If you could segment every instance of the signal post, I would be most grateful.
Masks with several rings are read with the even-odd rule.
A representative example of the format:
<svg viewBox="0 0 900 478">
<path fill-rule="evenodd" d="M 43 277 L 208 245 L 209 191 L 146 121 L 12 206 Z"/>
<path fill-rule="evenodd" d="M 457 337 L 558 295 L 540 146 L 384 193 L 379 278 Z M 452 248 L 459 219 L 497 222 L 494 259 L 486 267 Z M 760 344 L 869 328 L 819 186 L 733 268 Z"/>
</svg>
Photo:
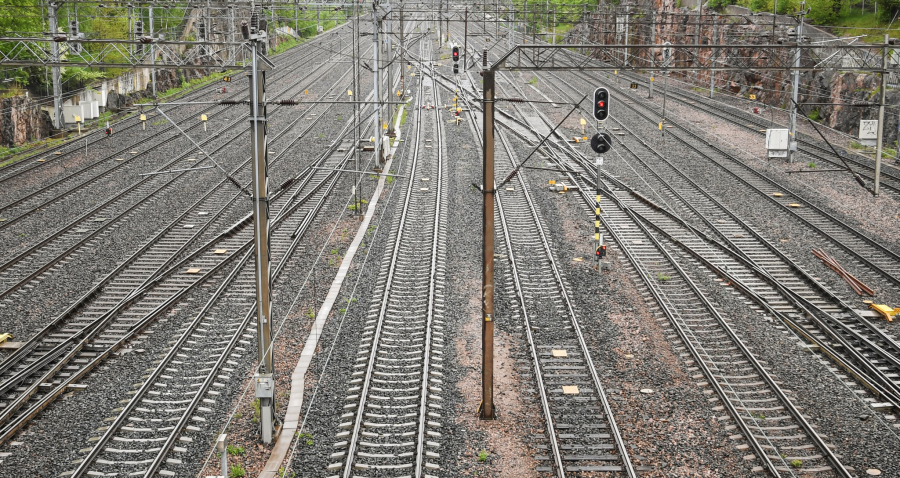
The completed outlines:
<svg viewBox="0 0 900 478">
<path fill-rule="evenodd" d="M 611 136 L 602 130 L 604 122 L 609 116 L 609 102 L 610 96 L 607 88 L 599 87 L 594 91 L 593 111 L 593 115 L 601 131 L 592 136 L 591 147 L 597 153 L 602 154 L 608 151 L 611 147 Z M 601 218 L 601 168 L 603 164 L 603 157 L 599 156 L 596 161 L 596 169 L 595 222 L 595 232 L 596 250 L 595 255 L 598 262 L 598 271 L 602 270 L 600 262 L 606 254 L 606 245 L 603 237 L 600 232 Z"/>
</svg>

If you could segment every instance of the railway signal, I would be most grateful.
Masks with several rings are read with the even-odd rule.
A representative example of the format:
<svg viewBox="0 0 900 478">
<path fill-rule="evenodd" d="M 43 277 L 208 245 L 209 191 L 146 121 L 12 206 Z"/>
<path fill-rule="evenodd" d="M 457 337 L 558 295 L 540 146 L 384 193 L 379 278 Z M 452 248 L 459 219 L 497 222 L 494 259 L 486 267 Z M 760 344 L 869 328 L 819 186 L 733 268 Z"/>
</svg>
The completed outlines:
<svg viewBox="0 0 900 478">
<path fill-rule="evenodd" d="M 596 257 L 598 261 L 605 257 L 607 252 L 607 248 L 606 244 L 602 242 L 602 234 L 601 236 L 601 243 L 597 246 L 596 253 Z"/>
<path fill-rule="evenodd" d="M 594 93 L 594 103 L 593 110 L 594 118 L 599 121 L 605 121 L 609 115 L 609 93 L 607 89 L 599 86 Z"/>
<path fill-rule="evenodd" d="M 611 138 L 609 134 L 604 132 L 594 134 L 591 140 L 591 147 L 596 153 L 603 154 L 611 149 Z"/>
<path fill-rule="evenodd" d="M 458 46 L 452 46 L 453 72 L 454 74 L 458 74 L 459 70 L 460 51 Z"/>
</svg>

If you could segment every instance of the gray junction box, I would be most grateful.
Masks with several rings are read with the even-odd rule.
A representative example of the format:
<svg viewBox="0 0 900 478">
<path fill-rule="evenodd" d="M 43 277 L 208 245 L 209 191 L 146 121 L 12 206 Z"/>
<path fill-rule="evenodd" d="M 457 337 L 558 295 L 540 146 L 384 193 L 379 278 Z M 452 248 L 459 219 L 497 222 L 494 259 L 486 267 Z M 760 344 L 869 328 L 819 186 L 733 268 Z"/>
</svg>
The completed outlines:
<svg viewBox="0 0 900 478">
<path fill-rule="evenodd" d="M 766 132 L 766 147 L 768 155 L 768 158 L 785 158 L 788 156 L 789 142 L 789 129 L 768 129 Z"/>
</svg>

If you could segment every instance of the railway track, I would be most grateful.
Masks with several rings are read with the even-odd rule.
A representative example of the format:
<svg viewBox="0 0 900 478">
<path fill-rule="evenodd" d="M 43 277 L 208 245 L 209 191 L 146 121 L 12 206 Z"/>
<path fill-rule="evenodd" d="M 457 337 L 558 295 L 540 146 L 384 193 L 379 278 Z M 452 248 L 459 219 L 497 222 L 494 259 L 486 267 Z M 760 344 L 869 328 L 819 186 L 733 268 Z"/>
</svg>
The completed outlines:
<svg viewBox="0 0 900 478">
<path fill-rule="evenodd" d="M 762 464 L 753 471 L 767 471 L 776 476 L 801 476 L 813 472 L 830 474 L 834 476 L 851 476 L 814 428 L 793 404 L 789 393 L 784 391 L 733 330 L 728 320 L 696 284 L 696 278 L 679 264 L 686 262 L 686 257 L 669 252 L 678 249 L 674 244 L 659 241 L 644 222 L 635 215 L 621 197 L 626 192 L 616 193 L 608 184 L 605 189 L 616 196 L 614 207 L 604 206 L 604 227 L 612 236 L 616 245 L 632 263 L 703 374 L 692 378 L 708 380 L 699 384 L 711 387 L 722 403 L 721 409 L 728 413 Z M 593 204 L 589 182 L 576 180 L 574 174 L 570 179 L 578 186 L 586 207 Z"/>
<path fill-rule="evenodd" d="M 760 135 L 764 138 L 765 130 L 773 127 L 772 123 L 760 120 L 758 115 L 752 115 L 745 112 L 736 107 L 726 108 L 717 105 L 710 99 L 694 93 L 676 88 L 667 90 L 668 95 L 681 100 L 683 104 L 702 111 L 741 128 Z M 845 165 L 834 157 L 834 152 L 828 147 L 821 145 L 818 138 L 811 137 L 801 132 L 798 136 L 799 153 L 806 158 L 797 162 L 803 164 L 808 160 L 815 162 L 821 161 L 837 168 L 845 168 Z M 874 177 L 874 161 L 855 154 L 843 154 L 844 160 L 851 164 L 856 172 L 864 172 L 863 176 L 871 182 Z M 893 166 L 883 163 L 881 174 L 882 187 L 895 192 L 900 192 L 900 170 Z M 625 74 L 629 81 L 635 81 L 646 86 L 649 82 L 642 77 Z M 788 128 L 782 125 L 773 125 L 779 128 Z M 845 148 L 835 146 L 840 151 Z M 801 116 L 798 121 L 805 121 Z"/>
<path fill-rule="evenodd" d="M 105 235 L 113 233 L 120 221 L 126 220 L 145 209 L 153 206 L 161 192 L 196 179 L 196 172 L 184 171 L 171 180 L 152 177 L 145 179 L 116 195 L 110 200 L 90 210 L 74 221 L 0 266 L 0 299 L 13 300 L 9 298 L 87 244 Z M 293 120 L 273 138 L 271 146 L 289 148 L 312 129 L 333 106 L 312 105 L 300 116 Z M 309 87 L 326 76 L 327 71 L 321 71 L 291 82 L 289 89 Z M 210 154 L 228 150 L 234 142 L 242 138 L 241 131 L 237 131 L 230 139 L 219 144 Z M 163 169 L 181 164 L 192 156 L 200 156 L 194 151 L 186 151 L 165 165 Z M 313 122 L 305 127 L 297 137 L 287 136 L 306 118 L 308 113 L 314 116 Z M 234 190 L 234 185 L 229 179 L 222 179 L 213 190 L 219 190 L 217 194 L 226 194 L 228 189 Z M 244 173 L 249 162 L 248 158 L 227 173 L 230 178 Z M 337 83 L 332 82 L 325 90 L 327 94 L 336 91 Z M 203 143 L 211 143 L 222 138 L 214 135 Z M 202 164 L 206 159 L 202 157 L 197 161 L 187 165 Z M 243 120 L 235 120 L 232 125 L 240 124 Z M 135 202 L 131 202 L 136 194 L 139 199 Z M 280 161 L 273 161 L 272 166 L 278 165 Z M 246 184 L 238 184 L 245 190 Z M 346 72 L 341 78 L 348 76 Z"/>
<path fill-rule="evenodd" d="M 147 276 L 148 269 L 139 267 L 132 271 L 137 277 L 117 277 L 98 298 L 84 305 L 83 309 L 60 317 L 0 365 L 4 380 L 0 387 L 6 402 L 0 410 L 0 442 L 8 440 L 25 424 L 74 383 L 83 377 L 120 347 L 138 335 L 167 309 L 202 285 L 221 276 L 221 270 L 237 255 L 249 249 L 252 242 L 252 217 L 248 215 L 232 227 L 227 228 L 214 239 L 164 271 L 150 267 L 156 274 Z M 279 258 L 278 251 L 292 251 L 334 187 L 337 175 L 333 170 L 341 167 L 346 160 L 346 152 L 352 149 L 347 141 L 339 140 L 301 174 L 291 187 L 272 197 L 272 208 L 280 211 L 273 219 L 273 258 Z M 145 282 L 134 286 L 142 277 Z"/>
<path fill-rule="evenodd" d="M 724 407 L 739 424 L 745 437 L 750 437 L 754 451 L 764 464 L 758 470 L 766 469 L 777 476 L 799 474 L 813 471 L 834 473 L 838 476 L 851 476 L 838 459 L 791 402 L 789 398 L 729 326 L 727 321 L 696 285 L 690 276 L 668 251 L 679 249 L 673 244 L 662 244 L 649 230 L 649 223 L 658 226 L 665 219 L 672 220 L 661 213 L 646 219 L 633 212 L 630 206 L 645 206 L 645 212 L 652 209 L 628 194 L 628 190 L 620 182 L 615 189 L 606 186 L 607 193 L 626 197 L 632 204 L 626 205 L 620 196 L 615 199 L 616 209 L 610 213 L 605 207 L 606 226 L 637 269 L 679 334 L 680 339 L 687 344 L 698 363 L 705 363 L 703 375 L 712 382 L 722 401 L 729 405 Z M 570 174 L 571 183 L 580 185 L 579 192 L 588 208 L 593 208 L 593 198 L 586 192 L 590 185 L 584 178 L 591 176 L 582 163 L 577 176 Z M 559 166 L 571 168 L 575 161 L 548 147 L 544 153 L 556 158 Z M 747 361 L 734 361 L 730 355 L 732 350 L 740 350 Z M 532 128 L 527 132 L 533 144 L 542 136 Z M 678 273 L 681 281 L 671 282 L 673 269 Z M 771 414 L 786 412 L 787 416 L 771 418 Z M 798 456 L 776 452 L 782 448 Z M 556 141 L 554 149 L 565 149 Z M 796 429 L 804 430 L 804 434 L 794 434 Z M 682 233 L 678 239 L 685 240 Z"/>
<path fill-rule="evenodd" d="M 401 213 L 392 228 L 393 245 L 384 256 L 376 287 L 379 292 L 370 304 L 368 319 L 347 396 L 337 451 L 331 458 L 342 460 L 328 465 L 328 471 L 348 478 L 357 473 L 398 473 L 419 477 L 437 473 L 439 466 L 434 463 L 440 446 L 442 409 L 441 404 L 444 337 L 443 326 L 444 267 L 447 223 L 443 127 L 439 110 L 417 108 L 415 134 L 411 139 L 409 164 Z M 439 104 L 439 96 L 433 83 L 420 80 L 416 97 L 419 104 Z"/>
<path fill-rule="evenodd" d="M 16 352 L 0 364 L 0 395 L 4 400 L 0 412 L 0 441 L 6 441 L 47 405 L 122 345 L 139 334 L 173 303 L 186 296 L 198 285 L 213 279 L 232 257 L 249 246 L 253 234 L 247 226 L 253 221 L 236 203 L 243 195 L 234 193 L 223 180 L 192 207 L 154 237 L 128 260 L 113 271 Z M 336 177 L 330 170 L 340 166 L 326 161 L 332 155 L 353 150 L 348 142 L 335 142 L 325 153 L 271 195 L 274 207 L 282 201 L 287 212 L 294 214 L 299 207 L 303 216 L 300 224 L 287 224 L 289 241 L 295 244 L 314 217 Z M 287 128 L 282 130 L 271 143 L 284 148 L 270 158 L 270 168 L 287 161 L 296 145 L 335 105 L 311 105 Z M 315 110 L 320 116 L 297 132 L 291 127 Z M 192 250 L 188 247 L 196 244 L 204 232 L 212 238 Z M 344 72 L 331 88 L 340 88 L 349 73 Z M 275 216 L 274 225 L 286 222 L 286 215 Z M 342 138 L 351 130 L 348 123 L 337 137 Z M 226 222 L 236 214 L 240 219 L 234 224 Z M 312 212 L 306 205 L 311 201 L 318 205 Z M 277 236 L 272 239 L 275 248 L 283 237 Z M 292 132 L 279 143 L 279 137 Z M 281 244 L 284 249 L 293 246 Z"/>
<path fill-rule="evenodd" d="M 93 130 L 82 136 L 36 152 L 25 152 L 23 158 L 0 169 L 0 185 L 15 180 L 18 184 L 27 179 L 25 175 L 54 167 L 76 159 L 80 155 L 85 154 L 104 157 L 102 161 L 95 161 L 84 167 L 72 172 L 71 175 L 81 175 L 97 168 L 108 166 L 107 162 L 131 151 L 164 133 L 173 133 L 173 127 L 168 127 L 144 130 L 138 115 L 132 115 L 112 124 L 116 141 L 115 147 L 122 146 L 119 142 L 133 134 L 139 139 L 121 148 L 117 154 L 107 156 L 110 144 L 101 130 Z M 179 122 L 193 119 L 190 129 L 200 126 L 199 116 L 206 113 L 213 121 L 224 109 L 220 106 L 198 105 L 184 105 L 169 108 L 169 115 Z M 335 31 L 321 37 L 313 39 L 298 51 L 303 57 L 291 62 L 296 66 L 313 61 L 321 53 L 317 51 L 308 56 L 310 47 L 333 41 L 334 34 L 341 35 L 345 33 L 338 27 Z M 241 99 L 246 95 L 247 81 L 246 75 L 236 75 L 230 85 L 232 92 L 217 98 L 218 100 Z M 180 103 L 196 100 L 208 100 L 209 95 L 217 90 L 216 85 L 206 84 L 177 99 Z M 6 217 L 1 208 L 0 217 Z M 152 122 L 154 118 L 150 115 L 147 120 Z M 42 190 L 49 186 L 42 185 Z M 11 188 L 6 191 L 16 191 Z M 3 208 L 9 205 L 4 203 Z"/>
<path fill-rule="evenodd" d="M 690 129 L 674 121 L 666 121 L 674 127 L 666 133 L 695 152 L 710 164 L 728 173 L 740 187 L 749 191 L 756 197 L 773 206 L 778 212 L 787 214 L 831 242 L 832 246 L 838 248 L 868 270 L 864 277 L 879 281 L 889 287 L 900 285 L 900 255 L 803 198 L 802 196 L 770 179 L 741 162 L 725 151 L 702 138 Z M 655 120 L 647 113 L 638 108 L 647 108 L 638 101 L 631 103 L 624 101 L 618 103 L 646 120 L 636 132 L 646 135 L 651 121 L 656 124 Z"/>
<path fill-rule="evenodd" d="M 696 183 L 625 124 L 617 121 L 617 125 L 631 135 L 638 144 L 630 146 L 615 135 L 617 147 L 629 154 L 632 169 L 659 199 L 659 205 L 608 174 L 606 179 L 615 183 L 619 195 L 627 193 L 630 208 L 650 227 L 706 264 L 731 283 L 736 284 L 763 309 L 783 322 L 807 342 L 822 351 L 871 392 L 880 402 L 870 404 L 874 409 L 895 411 L 900 403 L 896 378 L 900 349 L 893 335 L 862 317 L 849 304 L 822 285 L 798 264 Z M 561 166 L 578 176 L 571 178 L 573 182 L 589 182 L 594 174 L 593 168 L 579 152 L 565 141 L 563 135 L 557 133 L 555 145 L 560 151 L 546 151 Z M 520 137 L 535 144 L 542 136 L 522 121 L 512 126 Z M 553 125 L 532 102 L 532 115 L 540 118 L 548 131 Z M 517 86 L 515 91 L 522 97 L 528 96 Z M 690 219 L 700 230 L 687 223 L 682 217 Z M 520 107 L 515 107 L 520 116 L 526 118 Z M 658 158 L 652 164 L 647 158 Z"/>
<path fill-rule="evenodd" d="M 561 477 L 571 474 L 586 472 L 614 473 L 623 476 L 636 476 L 638 469 L 632 462 L 579 325 L 575 308 L 568 295 L 566 282 L 557 266 L 538 214 L 522 175 L 518 175 L 511 187 L 498 189 L 496 220 L 498 232 L 504 239 L 504 246 L 498 249 L 499 257 L 509 257 L 508 273 L 514 285 L 516 303 L 521 312 L 535 374 L 536 385 L 546 426 L 547 455 L 539 455 L 537 460 L 548 463 L 537 468 L 539 472 L 548 472 Z M 518 161 L 510 144 L 499 129 L 495 132 L 499 146 L 495 152 L 498 168 L 511 169 Z M 478 108 L 464 96 L 460 96 L 461 101 L 468 104 L 467 109 L 475 140 L 479 142 L 481 118 Z M 470 74 L 465 82 L 455 84 L 442 77 L 441 84 L 449 93 L 470 90 L 477 80 Z"/>
<path fill-rule="evenodd" d="M 70 475 L 74 477 L 95 476 L 99 473 L 125 473 L 131 476 L 181 476 L 191 472 L 180 459 L 171 457 L 187 451 L 186 444 L 192 444 L 191 432 L 201 432 L 205 415 L 216 402 L 216 389 L 224 387 L 222 382 L 230 380 L 238 359 L 254 347 L 252 340 L 258 334 L 251 320 L 255 318 L 255 291 L 254 268 L 251 258 L 252 231 L 248 228 L 210 248 L 214 251 L 230 246 L 234 248 L 233 256 L 240 256 L 229 272 L 221 271 L 210 278 L 217 286 L 216 291 L 187 323 L 182 324 L 184 331 L 136 391 L 134 395 L 110 422 L 103 435 L 91 440 L 92 447 Z M 339 174 L 334 170 L 343 168 L 352 155 L 350 142 L 339 138 L 324 154 L 316 169 L 310 168 L 308 178 L 272 201 L 272 209 L 279 212 L 273 217 L 271 234 L 273 269 L 273 283 L 291 271 L 290 258 L 302 250 L 299 246 L 301 240 L 335 188 Z M 147 442 L 159 445 L 148 449 Z"/>
<path fill-rule="evenodd" d="M 0 208 L 0 216 L 5 220 L 0 223 L 0 230 L 8 228 L 42 211 L 45 217 L 47 209 L 59 205 L 64 201 L 95 205 L 96 201 L 88 195 L 100 187 L 108 187 L 110 183 L 124 180 L 129 186 L 121 189 L 93 207 L 95 211 L 103 207 L 111 200 L 125 195 L 131 190 L 145 184 L 159 183 L 159 178 L 150 177 L 135 181 L 137 172 L 153 167 L 163 171 L 169 169 L 186 155 L 193 156 L 197 163 L 208 162 L 206 156 L 197 151 L 191 142 L 176 131 L 175 126 L 169 125 L 164 128 L 152 128 L 147 137 L 70 175 L 64 175 L 50 184 L 41 186 L 29 194 Z M 213 115 L 211 110 L 205 111 L 212 115 L 209 123 L 213 129 L 210 134 L 195 132 L 203 123 L 198 116 L 187 118 L 191 123 L 182 129 L 186 132 L 204 136 L 200 141 L 201 145 L 207 145 L 227 139 L 233 140 L 243 134 L 242 120 L 231 121 L 224 112 L 234 107 L 226 105 L 211 106 L 220 114 Z M 273 91 L 278 87 L 277 95 L 295 96 L 308 89 L 322 73 L 311 70 L 307 74 L 296 77 L 282 72 L 270 82 L 269 89 Z M 288 71 L 300 65 L 324 58 L 328 54 L 319 52 L 311 55 L 305 52 L 284 65 Z M 161 164 L 144 164 L 155 156 L 169 156 L 171 149 L 183 154 L 170 154 L 175 158 Z M 110 166 L 95 175 L 85 178 L 80 177 L 93 168 Z M 244 99 L 246 91 L 238 88 L 231 98 L 237 100 Z M 158 138 L 163 140 L 135 151 L 136 146 Z M 108 194 L 107 189 L 100 189 L 103 198 Z M 117 133 L 116 141 L 128 136 Z M 160 114 L 149 119 L 155 118 L 166 122 Z M 177 111 L 183 107 L 172 108 Z"/>
<path fill-rule="evenodd" d="M 509 256 L 509 273 L 512 278 L 532 358 L 538 390 L 547 428 L 550 467 L 559 478 L 578 472 L 616 472 L 622 476 L 637 477 L 637 470 L 629 456 L 623 435 L 616 424 L 609 402 L 577 319 L 577 312 L 569 297 L 566 283 L 557 265 L 523 175 L 517 175 L 512 187 L 501 188 L 497 197 L 498 218 L 505 246 L 498 251 Z M 510 170 L 519 159 L 502 133 L 498 133 L 504 152 L 496 156 L 498 167 Z"/>
<path fill-rule="evenodd" d="M 775 476 L 794 476 L 814 472 L 828 472 L 834 476 L 852 476 L 824 440 L 796 407 L 789 396 L 733 330 L 727 318 L 720 313 L 696 284 L 696 279 L 678 263 L 688 260 L 669 252 L 677 248 L 655 238 L 643 222 L 636 220 L 625 208 L 605 207 L 603 223 L 614 239 L 616 245 L 630 260 L 700 369 L 702 378 L 712 387 L 722 404 L 762 464 L 753 471 L 767 471 Z"/>
</svg>

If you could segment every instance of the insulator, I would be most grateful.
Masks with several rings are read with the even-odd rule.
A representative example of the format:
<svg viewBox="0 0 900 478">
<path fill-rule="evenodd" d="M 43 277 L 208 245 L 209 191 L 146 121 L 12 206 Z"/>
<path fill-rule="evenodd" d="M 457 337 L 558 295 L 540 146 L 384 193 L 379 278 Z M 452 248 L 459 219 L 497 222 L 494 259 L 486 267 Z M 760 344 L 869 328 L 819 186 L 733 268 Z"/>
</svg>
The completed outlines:
<svg viewBox="0 0 900 478">
<path fill-rule="evenodd" d="M 293 182 L 294 182 L 295 178 L 289 178 L 288 180 L 281 184 L 281 185 L 279 188 L 279 190 L 283 190 L 290 186 Z"/>
<path fill-rule="evenodd" d="M 255 32 L 259 30 L 259 15 L 258 11 L 254 8 L 251 13 L 250 22 L 250 26 L 251 32 Z"/>
</svg>

